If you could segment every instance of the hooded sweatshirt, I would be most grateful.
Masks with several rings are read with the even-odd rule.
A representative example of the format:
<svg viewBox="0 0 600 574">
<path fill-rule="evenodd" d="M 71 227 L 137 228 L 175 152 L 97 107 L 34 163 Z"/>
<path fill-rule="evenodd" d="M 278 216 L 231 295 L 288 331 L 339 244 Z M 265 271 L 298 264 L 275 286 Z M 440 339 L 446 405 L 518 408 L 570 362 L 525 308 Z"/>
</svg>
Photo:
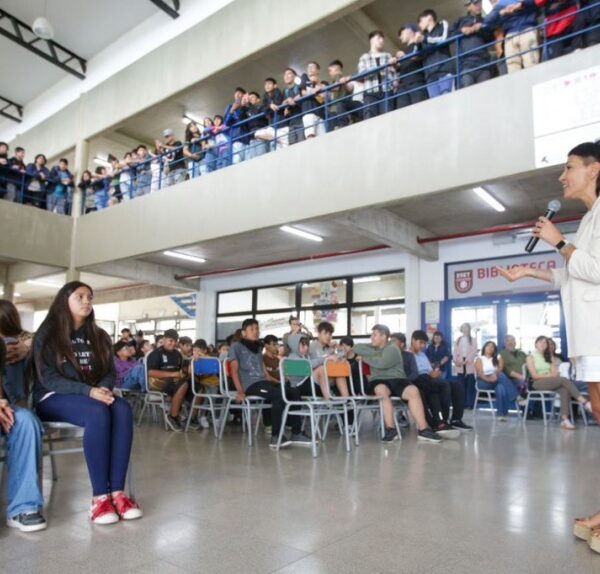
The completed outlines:
<svg viewBox="0 0 600 574">
<path fill-rule="evenodd" d="M 290 349 L 289 359 L 302 359 L 310 361 L 312 369 L 314 369 L 320 366 L 324 363 L 324 359 L 320 357 L 312 357 L 308 352 L 305 354 L 300 354 L 300 339 L 307 339 L 306 335 L 300 334 L 293 334 L 288 337 L 288 346 Z M 289 380 L 290 384 L 294 387 L 298 386 L 304 382 L 305 378 L 299 377 L 290 377 Z"/>
<path fill-rule="evenodd" d="M 368 364 L 371 369 L 371 375 L 370 380 L 382 380 L 403 379 L 407 378 L 404 369 L 402 353 L 395 343 L 388 343 L 388 345 L 382 349 L 369 344 L 356 344 L 353 349 L 356 354 L 362 357 L 364 363 Z"/>
</svg>

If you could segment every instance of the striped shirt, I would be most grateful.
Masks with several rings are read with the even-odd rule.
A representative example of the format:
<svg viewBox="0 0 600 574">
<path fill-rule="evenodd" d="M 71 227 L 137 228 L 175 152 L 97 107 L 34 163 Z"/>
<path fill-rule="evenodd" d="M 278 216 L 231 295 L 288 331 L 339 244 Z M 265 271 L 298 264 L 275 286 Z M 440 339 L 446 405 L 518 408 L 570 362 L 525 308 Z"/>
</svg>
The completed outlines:
<svg viewBox="0 0 600 574">
<path fill-rule="evenodd" d="M 363 76 L 360 80 L 364 85 L 364 89 L 366 93 L 379 93 L 383 91 L 391 91 L 393 88 L 393 84 L 396 74 L 393 66 L 389 65 L 392 58 L 392 54 L 385 52 L 378 53 L 370 52 L 362 55 L 359 60 L 358 65 L 358 73 L 361 74 L 369 70 L 378 68 L 381 66 L 388 65 L 388 67 L 373 72 L 373 74 Z"/>
</svg>

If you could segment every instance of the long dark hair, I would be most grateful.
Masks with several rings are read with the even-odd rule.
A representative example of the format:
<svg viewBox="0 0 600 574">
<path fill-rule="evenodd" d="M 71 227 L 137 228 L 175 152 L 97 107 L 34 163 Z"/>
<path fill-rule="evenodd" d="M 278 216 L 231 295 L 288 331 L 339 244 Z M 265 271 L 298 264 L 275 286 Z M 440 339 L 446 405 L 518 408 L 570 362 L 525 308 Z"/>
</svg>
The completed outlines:
<svg viewBox="0 0 600 574">
<path fill-rule="evenodd" d="M 483 346 L 481 352 L 482 357 L 486 356 L 486 348 L 491 345 L 494 349 L 494 352 L 492 357 L 492 361 L 493 365 L 497 367 L 499 363 L 498 356 L 498 351 L 496 343 L 492 341 L 487 341 Z"/>
<path fill-rule="evenodd" d="M 64 361 L 69 361 L 77 371 L 83 374 L 79 364 L 73 352 L 71 337 L 74 329 L 74 325 L 68 301 L 69 297 L 79 288 L 86 287 L 93 296 L 93 289 L 88 285 L 79 281 L 73 281 L 66 284 L 60 289 L 51 305 L 46 317 L 40 326 L 36 338 L 43 335 L 42 348 L 50 349 L 55 357 L 57 368 L 62 374 Z M 87 381 L 93 384 L 97 382 L 111 370 L 113 360 L 112 355 L 112 347 L 110 339 L 106 332 L 101 329 L 96 325 L 93 308 L 91 314 L 86 318 L 82 327 L 84 338 L 89 341 L 92 355 L 92 369 Z M 43 357 L 35 355 L 34 359 L 38 374 Z"/>
<path fill-rule="evenodd" d="M 569 152 L 567 156 L 576 156 L 581 158 L 586 165 L 596 162 L 600 162 L 600 143 L 594 142 L 586 142 L 578 145 Z M 596 196 L 600 197 L 600 175 L 598 175 L 596 179 Z"/>
<path fill-rule="evenodd" d="M 185 132 L 185 139 L 184 137 L 185 142 L 189 143 L 190 141 L 191 143 L 194 138 L 201 138 L 202 134 L 201 133 L 200 127 L 198 125 L 195 121 L 190 121 L 187 126 Z M 198 130 L 198 134 L 196 135 L 195 136 L 192 132 L 192 126 L 195 126 Z"/>
<path fill-rule="evenodd" d="M 13 303 L 7 300 L 0 299 L 0 334 L 4 337 L 15 337 L 21 335 L 23 332 L 19 315 L 17 309 Z"/>
<path fill-rule="evenodd" d="M 538 336 L 535 341 L 535 346 L 539 342 L 543 340 L 546 341 L 546 348 L 543 353 L 543 355 L 544 359 L 547 363 L 552 364 L 552 353 L 550 349 L 549 339 L 545 336 Z"/>
</svg>

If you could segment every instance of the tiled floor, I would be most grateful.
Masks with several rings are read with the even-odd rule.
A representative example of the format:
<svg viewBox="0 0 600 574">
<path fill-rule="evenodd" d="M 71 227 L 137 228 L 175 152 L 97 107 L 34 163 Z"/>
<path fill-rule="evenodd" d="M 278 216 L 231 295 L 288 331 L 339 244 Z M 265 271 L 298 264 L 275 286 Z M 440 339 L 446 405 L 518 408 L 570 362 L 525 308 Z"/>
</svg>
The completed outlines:
<svg viewBox="0 0 600 574">
<path fill-rule="evenodd" d="M 570 432 L 532 422 L 524 428 L 517 422 L 493 423 L 485 413 L 478 418 L 477 432 L 439 445 L 417 443 L 413 433 L 402 442 L 383 447 L 367 429 L 360 446 L 347 455 L 336 433 L 331 433 L 318 459 L 311 458 L 310 449 L 297 447 L 276 453 L 269 451 L 264 435 L 248 450 L 238 428 L 227 429 L 224 439 L 217 443 L 209 431 L 193 431 L 186 435 L 168 433 L 149 423 L 138 428 L 134 452 L 136 493 L 146 515 L 141 521 L 102 527 L 90 525 L 86 515 L 90 493 L 86 469 L 81 454 L 58 458 L 60 478 L 53 486 L 46 513 L 50 524 L 45 532 L 26 535 L 0 526 L 0 572 L 60 573 L 115 572 L 175 574 L 187 572 L 226 573 L 332 573 L 349 574 L 474 572 L 479 573 L 600 573 L 600 557 L 572 538 L 572 518 L 600 508 L 600 462 L 598 426 Z"/>
</svg>

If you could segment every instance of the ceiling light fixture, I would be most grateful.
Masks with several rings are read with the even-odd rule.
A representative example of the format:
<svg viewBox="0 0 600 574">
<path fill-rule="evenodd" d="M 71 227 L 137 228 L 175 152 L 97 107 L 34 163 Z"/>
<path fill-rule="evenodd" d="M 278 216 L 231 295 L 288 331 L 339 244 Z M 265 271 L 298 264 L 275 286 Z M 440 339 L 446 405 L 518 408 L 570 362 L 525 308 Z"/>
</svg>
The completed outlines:
<svg viewBox="0 0 600 574">
<path fill-rule="evenodd" d="M 484 188 L 480 187 L 476 187 L 472 189 L 474 193 L 487 204 L 495 210 L 499 212 L 503 212 L 506 210 L 505 207 L 488 192 Z"/>
<path fill-rule="evenodd" d="M 167 256 L 197 263 L 205 263 L 206 259 L 187 254 L 174 251 L 167 250 L 162 253 Z"/>
<path fill-rule="evenodd" d="M 353 283 L 356 284 L 363 283 L 376 282 L 381 281 L 381 277 L 379 276 L 369 276 L 365 277 L 360 277 L 353 279 Z"/>
<path fill-rule="evenodd" d="M 111 163 L 105 158 L 98 156 L 96 156 L 93 161 L 98 165 L 99 165 L 103 167 L 111 167 Z"/>
<path fill-rule="evenodd" d="M 482 5 L 483 12 L 487 15 L 488 14 L 493 10 L 493 5 L 491 1 L 492 0 L 483 0 Z"/>
<path fill-rule="evenodd" d="M 44 3 L 43 15 L 35 19 L 32 25 L 32 30 L 35 35 L 39 38 L 45 40 L 52 40 L 54 37 L 54 31 L 53 27 L 47 18 L 47 0 Z"/>
<path fill-rule="evenodd" d="M 182 117 L 182 123 L 186 124 L 186 125 L 192 122 L 202 126 L 203 120 L 194 114 L 190 112 L 186 112 Z"/>
<path fill-rule="evenodd" d="M 317 242 L 322 242 L 323 238 L 315 234 L 293 227 L 286 225 L 280 227 L 281 230 L 305 239 Z"/>
<path fill-rule="evenodd" d="M 63 286 L 59 283 L 41 279 L 37 279 L 35 280 L 27 280 L 26 283 L 32 285 L 47 287 L 51 288 L 55 288 L 57 289 Z"/>
</svg>

